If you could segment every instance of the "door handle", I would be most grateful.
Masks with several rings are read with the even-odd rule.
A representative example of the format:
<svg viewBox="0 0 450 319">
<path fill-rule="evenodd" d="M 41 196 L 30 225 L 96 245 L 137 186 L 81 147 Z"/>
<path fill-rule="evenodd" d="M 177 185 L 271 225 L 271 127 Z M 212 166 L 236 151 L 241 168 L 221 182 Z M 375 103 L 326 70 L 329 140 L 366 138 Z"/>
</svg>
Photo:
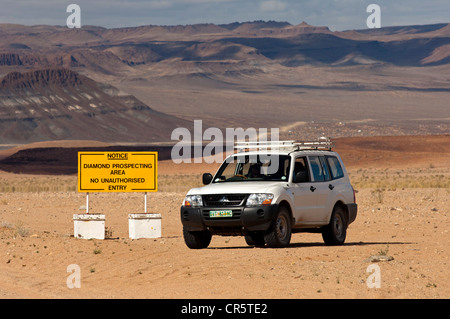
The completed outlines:
<svg viewBox="0 0 450 319">
<path fill-rule="evenodd" d="M 311 186 L 310 189 L 313 193 L 316 189 L 314 186 Z"/>
<path fill-rule="evenodd" d="M 335 187 L 331 184 L 328 185 L 330 186 L 328 186 L 330 190 L 333 190 L 334 188 Z"/>
</svg>

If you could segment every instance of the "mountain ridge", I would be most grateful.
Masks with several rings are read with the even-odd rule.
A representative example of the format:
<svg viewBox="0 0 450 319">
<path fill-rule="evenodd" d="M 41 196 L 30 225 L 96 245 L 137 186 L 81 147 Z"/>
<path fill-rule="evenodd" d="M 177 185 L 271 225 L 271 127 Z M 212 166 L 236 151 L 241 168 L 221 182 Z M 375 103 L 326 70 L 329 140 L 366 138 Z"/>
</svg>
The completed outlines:
<svg viewBox="0 0 450 319">
<path fill-rule="evenodd" d="M 208 23 L 176 26 L 142 26 L 111 29 L 93 26 L 71 29 L 61 26 L 29 26 L 0 24 L 0 143 L 24 143 L 56 139 L 95 139 L 106 142 L 140 142 L 170 139 L 170 134 L 175 127 L 191 127 L 194 119 L 203 119 L 206 125 L 220 128 L 241 127 L 283 126 L 320 119 L 343 121 L 364 119 L 447 118 L 449 84 L 447 73 L 450 68 L 450 24 L 388 27 L 366 30 L 331 31 L 325 26 L 313 26 L 303 22 L 297 25 L 274 21 L 252 21 L 217 25 Z"/>
<path fill-rule="evenodd" d="M 378 29 L 339 31 L 332 32 L 326 27 L 312 26 L 304 22 L 297 25 L 292 25 L 286 22 L 264 21 L 223 24 L 202 24 L 171 26 L 144 26 L 109 29 L 89 26 L 78 29 L 44 26 L 32 27 L 0 24 L 0 33 L 4 37 L 0 47 L 0 73 L 2 66 L 51 67 L 81 68 L 105 74 L 116 74 L 127 72 L 130 67 L 178 58 L 184 61 L 231 60 L 250 63 L 259 55 L 286 66 L 311 65 L 336 65 L 336 62 L 351 54 L 361 56 L 361 60 L 398 65 L 405 65 L 404 56 L 408 57 L 407 65 L 414 66 L 448 64 L 450 60 L 450 24 L 441 23 L 432 25 L 387 27 Z M 211 45 L 220 46 L 212 55 L 207 53 Z M 190 50 L 193 45 L 202 45 L 206 50 Z M 247 54 L 238 54 L 239 50 Z"/>
</svg>

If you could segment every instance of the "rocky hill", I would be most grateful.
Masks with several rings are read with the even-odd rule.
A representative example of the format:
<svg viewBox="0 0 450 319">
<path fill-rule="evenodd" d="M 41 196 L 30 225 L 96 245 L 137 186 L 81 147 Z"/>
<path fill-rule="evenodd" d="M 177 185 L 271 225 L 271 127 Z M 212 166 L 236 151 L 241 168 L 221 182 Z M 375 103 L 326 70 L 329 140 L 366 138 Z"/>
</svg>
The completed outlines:
<svg viewBox="0 0 450 319">
<path fill-rule="evenodd" d="M 124 94 L 114 87 L 106 84 L 102 84 L 71 70 L 63 68 L 50 68 L 24 72 L 10 72 L 0 82 L 0 143 L 21 143 L 48 140 L 75 139 L 90 139 L 102 141 L 147 142 L 170 139 L 170 129 L 181 125 L 185 127 L 190 123 L 177 118 L 155 111 L 132 95 Z"/>
</svg>

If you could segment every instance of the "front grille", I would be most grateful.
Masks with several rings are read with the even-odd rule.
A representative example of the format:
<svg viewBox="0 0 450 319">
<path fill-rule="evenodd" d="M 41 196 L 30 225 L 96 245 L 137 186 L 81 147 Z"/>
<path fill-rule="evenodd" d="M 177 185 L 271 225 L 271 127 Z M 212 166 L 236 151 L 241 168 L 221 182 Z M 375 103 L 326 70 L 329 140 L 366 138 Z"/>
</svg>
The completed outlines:
<svg viewBox="0 0 450 319">
<path fill-rule="evenodd" d="M 243 205 L 245 201 L 248 196 L 248 194 L 215 194 L 211 195 L 203 195 L 203 200 L 204 206 L 209 207 L 214 207 L 227 206 L 225 207 L 234 206 L 243 206 Z"/>
</svg>

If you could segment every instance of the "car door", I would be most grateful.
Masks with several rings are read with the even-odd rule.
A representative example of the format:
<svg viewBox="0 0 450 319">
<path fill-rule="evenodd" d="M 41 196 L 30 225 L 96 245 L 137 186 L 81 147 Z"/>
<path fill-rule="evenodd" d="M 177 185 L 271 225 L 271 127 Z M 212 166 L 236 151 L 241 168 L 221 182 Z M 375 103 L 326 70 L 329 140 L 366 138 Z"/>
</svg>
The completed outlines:
<svg viewBox="0 0 450 319">
<path fill-rule="evenodd" d="M 331 178 L 329 170 L 326 164 L 324 156 L 308 156 L 308 161 L 309 161 L 312 179 L 312 184 L 310 189 L 312 193 L 316 207 L 315 211 L 314 216 L 311 216 L 314 222 L 319 223 L 327 223 L 329 216 L 329 209 L 331 198 L 331 194 L 332 190 L 329 185 L 330 185 Z"/>
<path fill-rule="evenodd" d="M 316 216 L 318 213 L 318 208 L 313 188 L 315 183 L 311 182 L 311 171 L 306 156 L 297 156 L 293 162 L 292 166 L 292 171 L 293 181 L 291 189 L 294 197 L 294 203 L 295 207 L 294 212 L 295 223 L 303 225 L 312 224 L 316 223 Z M 294 176 L 302 170 L 304 170 L 307 176 L 305 181 L 296 181 Z"/>
</svg>

